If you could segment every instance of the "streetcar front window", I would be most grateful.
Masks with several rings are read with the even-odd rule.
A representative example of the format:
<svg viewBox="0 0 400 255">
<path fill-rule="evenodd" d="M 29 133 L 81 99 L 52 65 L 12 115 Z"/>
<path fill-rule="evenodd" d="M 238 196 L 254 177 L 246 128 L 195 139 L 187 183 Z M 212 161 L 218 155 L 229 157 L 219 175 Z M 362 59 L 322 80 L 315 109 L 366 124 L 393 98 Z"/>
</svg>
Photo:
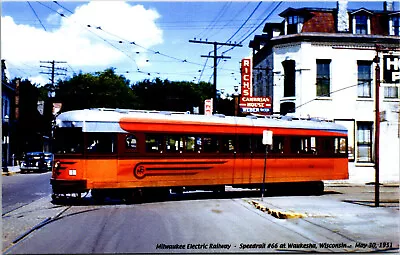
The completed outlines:
<svg viewBox="0 0 400 255">
<path fill-rule="evenodd" d="M 53 151 L 56 154 L 82 154 L 83 150 L 83 137 L 82 128 L 74 127 L 72 128 L 57 128 L 54 130 Z"/>
</svg>

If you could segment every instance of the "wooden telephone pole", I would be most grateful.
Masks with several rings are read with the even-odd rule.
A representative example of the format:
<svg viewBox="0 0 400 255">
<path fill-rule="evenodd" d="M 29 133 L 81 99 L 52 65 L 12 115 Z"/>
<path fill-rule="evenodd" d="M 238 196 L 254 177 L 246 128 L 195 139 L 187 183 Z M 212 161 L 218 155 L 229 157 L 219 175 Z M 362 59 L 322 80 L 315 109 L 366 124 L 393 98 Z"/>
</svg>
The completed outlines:
<svg viewBox="0 0 400 255">
<path fill-rule="evenodd" d="M 191 40 L 188 41 L 192 43 L 209 44 L 213 44 L 214 46 L 214 54 L 213 56 L 207 55 L 201 55 L 201 57 L 212 58 L 214 59 L 214 66 L 213 85 L 213 112 L 216 112 L 216 104 L 217 100 L 216 95 L 217 73 L 217 59 L 221 59 L 226 58 L 224 59 L 229 59 L 232 57 L 226 56 L 217 56 L 217 45 L 226 46 L 242 47 L 242 45 L 241 44 L 231 43 L 210 42 L 207 41 Z"/>
</svg>

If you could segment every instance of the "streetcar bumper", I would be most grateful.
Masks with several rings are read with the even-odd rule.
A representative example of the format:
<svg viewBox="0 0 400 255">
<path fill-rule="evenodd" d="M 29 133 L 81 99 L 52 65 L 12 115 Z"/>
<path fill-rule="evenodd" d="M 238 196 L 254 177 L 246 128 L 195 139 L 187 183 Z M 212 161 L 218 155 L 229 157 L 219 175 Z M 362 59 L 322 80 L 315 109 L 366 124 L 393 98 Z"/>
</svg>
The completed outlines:
<svg viewBox="0 0 400 255">
<path fill-rule="evenodd" d="M 87 186 L 87 181 L 85 180 L 58 180 L 51 178 L 50 181 L 51 186 L 52 184 L 53 193 L 57 194 L 74 193 L 81 193 L 86 192 L 88 191 Z"/>
</svg>

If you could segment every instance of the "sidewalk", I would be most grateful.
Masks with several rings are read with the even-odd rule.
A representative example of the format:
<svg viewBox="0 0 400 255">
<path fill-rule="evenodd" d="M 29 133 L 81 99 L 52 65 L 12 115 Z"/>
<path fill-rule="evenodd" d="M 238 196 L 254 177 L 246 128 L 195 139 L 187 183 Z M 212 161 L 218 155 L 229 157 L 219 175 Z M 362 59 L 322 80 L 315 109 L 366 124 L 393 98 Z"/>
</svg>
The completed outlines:
<svg viewBox="0 0 400 255">
<path fill-rule="evenodd" d="M 4 176 L 13 175 L 19 173 L 20 173 L 20 167 L 18 166 L 8 166 L 8 172 L 5 172 L 3 168 L 2 169 L 2 175 Z"/>
</svg>

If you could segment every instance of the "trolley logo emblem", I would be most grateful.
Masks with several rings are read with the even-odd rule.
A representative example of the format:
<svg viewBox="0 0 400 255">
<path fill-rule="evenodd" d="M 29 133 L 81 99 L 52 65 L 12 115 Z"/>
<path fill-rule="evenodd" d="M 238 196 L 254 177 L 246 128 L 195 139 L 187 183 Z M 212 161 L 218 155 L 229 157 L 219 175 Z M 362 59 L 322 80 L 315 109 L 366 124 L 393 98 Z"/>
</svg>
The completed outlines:
<svg viewBox="0 0 400 255">
<path fill-rule="evenodd" d="M 136 166 L 136 167 L 134 171 L 134 176 L 139 179 L 143 179 L 145 176 L 146 170 L 145 166 L 141 165 L 140 165 Z"/>
</svg>

